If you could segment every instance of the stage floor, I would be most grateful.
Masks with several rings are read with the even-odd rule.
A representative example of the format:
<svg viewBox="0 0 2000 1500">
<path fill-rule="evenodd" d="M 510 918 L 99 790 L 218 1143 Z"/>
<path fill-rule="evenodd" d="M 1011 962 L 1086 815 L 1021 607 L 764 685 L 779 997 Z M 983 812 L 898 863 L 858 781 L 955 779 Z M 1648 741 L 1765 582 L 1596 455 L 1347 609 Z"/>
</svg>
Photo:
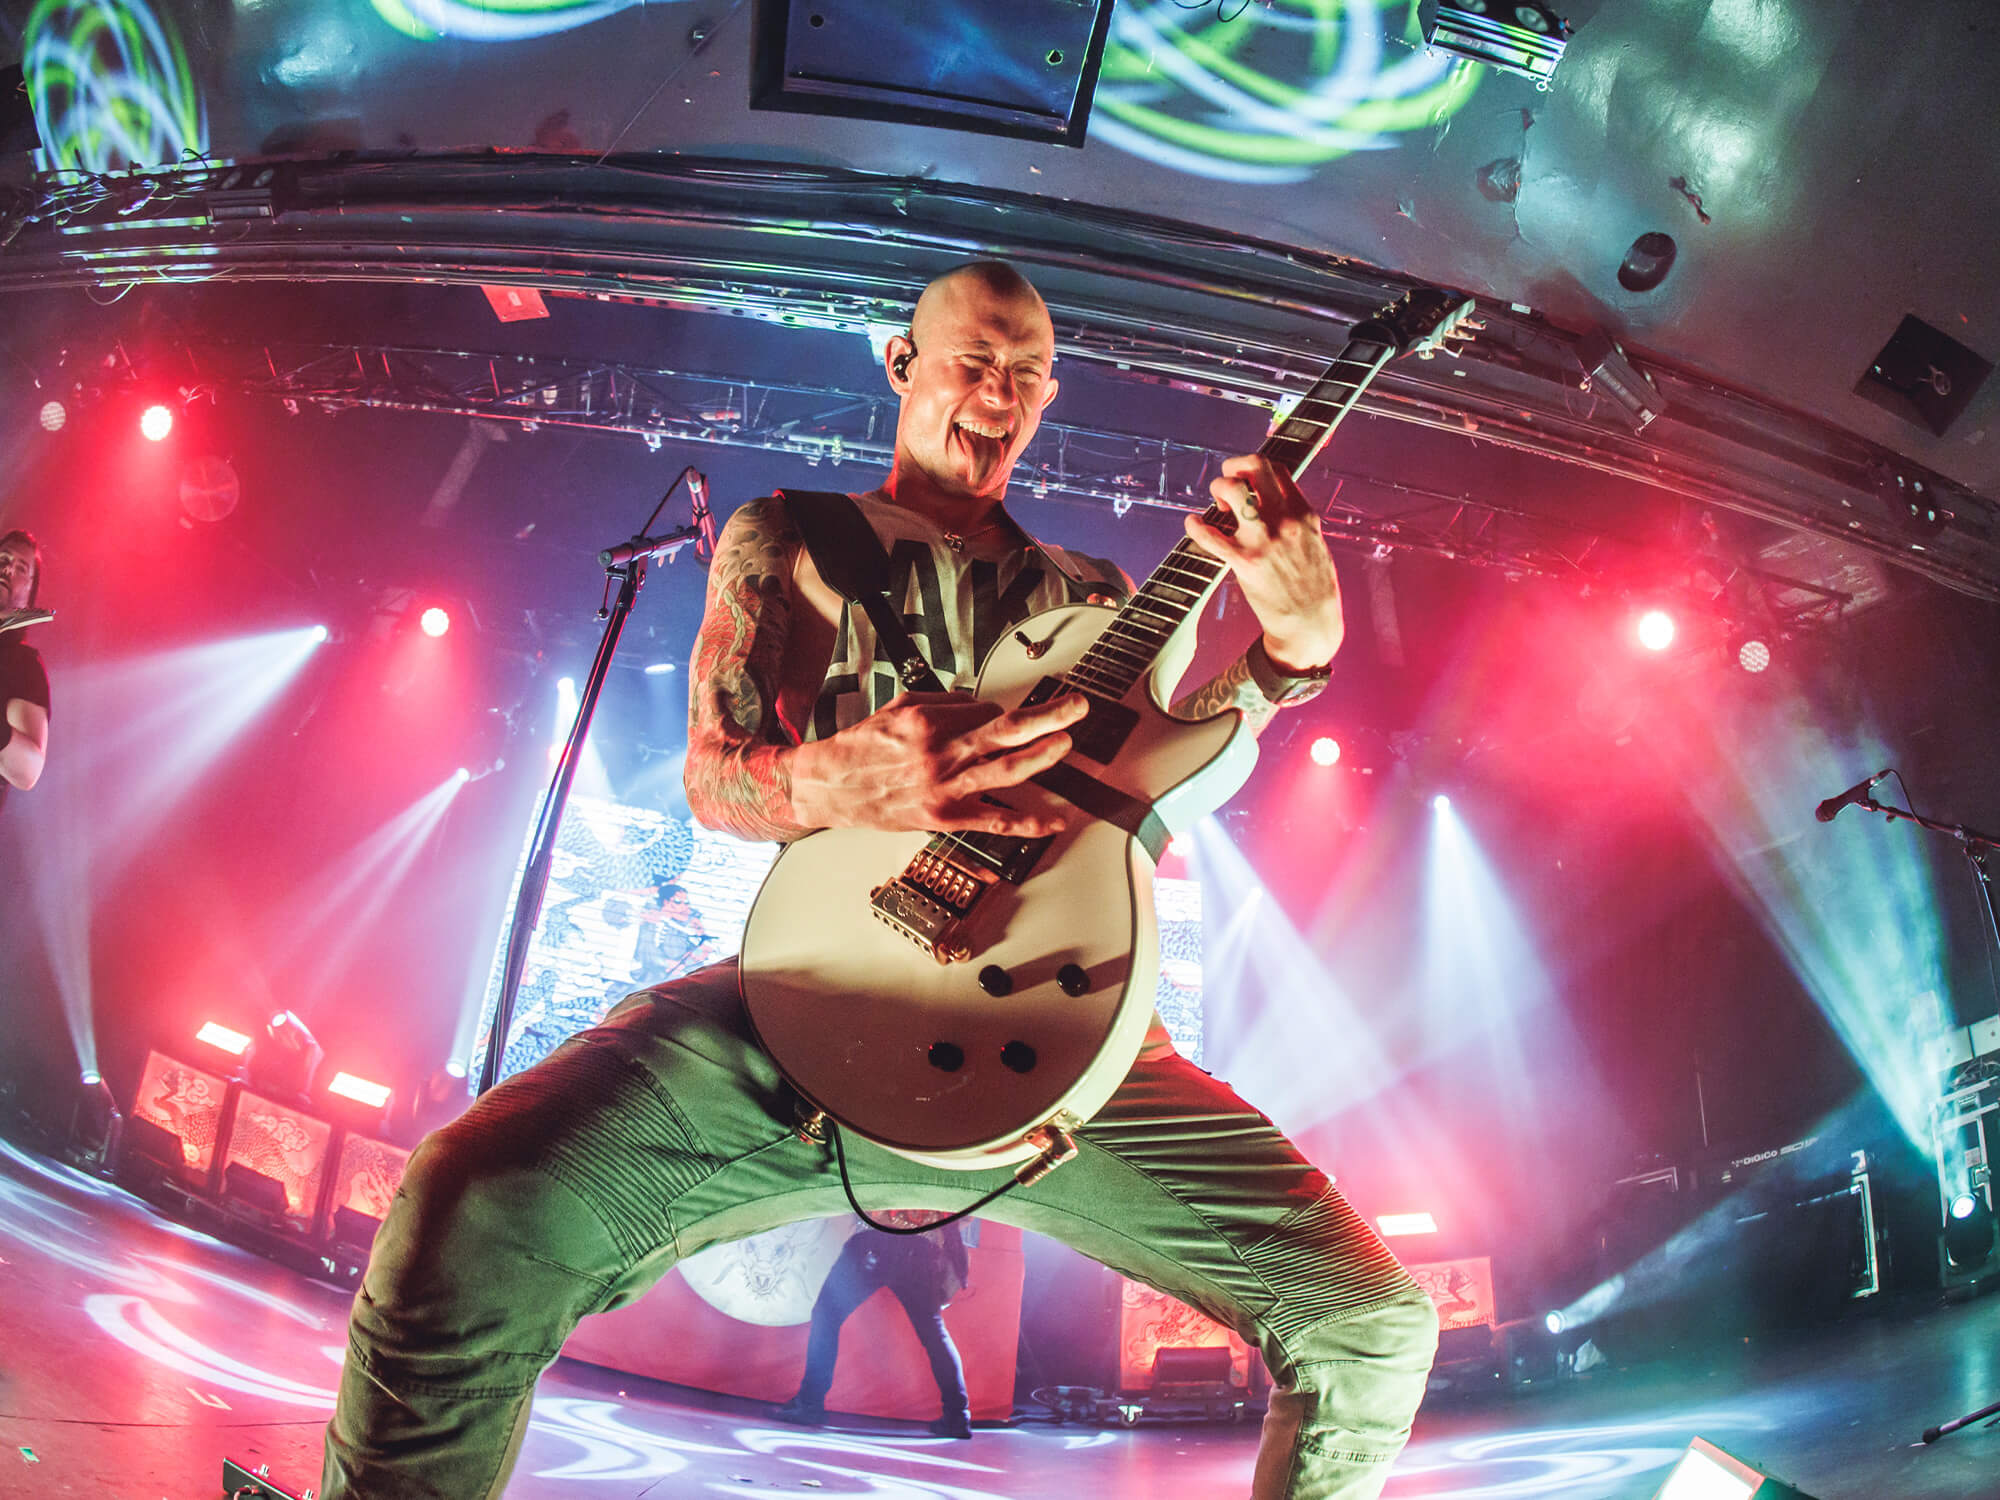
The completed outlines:
<svg viewBox="0 0 2000 1500">
<path fill-rule="evenodd" d="M 170 1222 L 116 1188 L 0 1142 L 0 1498 L 113 1495 L 141 1500 L 205 1500 L 220 1493 L 221 1460 L 230 1455 L 296 1491 L 317 1484 L 319 1441 L 344 1344 L 347 1294 Z M 1391 1496 L 1646 1500 L 1691 1436 L 1702 1435 L 1823 1500 L 1940 1500 L 2000 1495 L 2000 1432 L 1979 1424 L 1923 1449 L 1922 1428 L 2000 1399 L 2000 1297 L 1946 1307 L 1899 1309 L 1671 1373 L 1659 1368 L 1599 1376 L 1519 1398 L 1432 1399 L 1386 1492 Z M 568 1497 L 852 1495 L 938 1500 L 1225 1497 L 1247 1493 L 1255 1428 L 1201 1427 L 1078 1428 L 1038 1420 L 978 1431 L 971 1443 L 932 1439 L 913 1426 L 863 1421 L 820 1432 L 772 1422 L 765 1407 L 618 1376 L 565 1359 L 545 1376 L 510 1500 Z"/>
</svg>

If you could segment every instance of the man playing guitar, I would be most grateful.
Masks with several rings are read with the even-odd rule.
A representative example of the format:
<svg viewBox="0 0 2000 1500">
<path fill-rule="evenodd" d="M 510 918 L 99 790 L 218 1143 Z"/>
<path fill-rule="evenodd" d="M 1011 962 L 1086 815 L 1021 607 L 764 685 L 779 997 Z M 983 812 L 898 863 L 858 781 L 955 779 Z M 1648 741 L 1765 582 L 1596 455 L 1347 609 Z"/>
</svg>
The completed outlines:
<svg viewBox="0 0 2000 1500">
<path fill-rule="evenodd" d="M 327 1434 L 325 1497 L 493 1496 L 501 1491 L 526 1428 L 534 1382 L 582 1315 L 629 1303 L 685 1254 L 786 1223 L 845 1211 L 841 1173 L 827 1147 L 799 1137 L 799 1098 L 750 1031 L 732 961 L 628 998 L 602 1024 L 501 1085 L 417 1150 L 377 1244 L 355 1307 L 338 1405 Z M 1157 1023 L 1122 1085 L 1075 1135 L 1076 1158 L 981 1212 L 1058 1239 L 1225 1322 L 1262 1349 L 1275 1382 L 1251 1488 L 1253 1500 L 1376 1496 L 1408 1435 L 1437 1343 L 1433 1305 L 1339 1193 L 1260 1113 L 1176 1053 Z M 953 693 L 901 693 L 865 618 L 822 580 L 780 497 L 744 504 L 721 533 L 695 653 L 686 784 L 697 817 L 748 838 L 789 841 L 820 829 L 957 830 L 1039 839 L 1073 814 L 1013 810 L 986 799 L 1063 763 L 1087 705 L 1077 693 L 1009 711 Z M 1039 294 L 1009 266 L 962 266 L 925 289 L 906 335 L 888 341 L 884 375 L 902 400 L 892 473 L 858 504 L 916 598 L 912 630 L 947 689 L 970 686 L 984 645 L 1034 610 L 1124 585 L 1102 564 L 1090 580 L 1027 537 L 1001 507 L 1010 474 L 1056 392 L 1053 326 Z M 1339 590 L 1317 519 L 1288 474 L 1260 456 L 1230 459 L 1210 490 L 1234 526 L 1188 521 L 1190 539 L 1230 568 L 1263 633 L 1238 662 L 1176 706 L 1189 719 L 1237 708 L 1254 724 L 1318 689 L 1343 638 Z M 992 1174 L 945 1170 L 845 1134 L 845 1169 L 864 1207 L 954 1211 L 993 1187 Z"/>
</svg>

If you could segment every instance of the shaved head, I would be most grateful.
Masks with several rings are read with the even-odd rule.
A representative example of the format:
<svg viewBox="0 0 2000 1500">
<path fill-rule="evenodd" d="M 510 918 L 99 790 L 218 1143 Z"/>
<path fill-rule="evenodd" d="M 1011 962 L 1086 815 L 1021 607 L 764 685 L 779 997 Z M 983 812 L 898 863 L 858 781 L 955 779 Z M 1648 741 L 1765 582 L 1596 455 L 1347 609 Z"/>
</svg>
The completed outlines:
<svg viewBox="0 0 2000 1500">
<path fill-rule="evenodd" d="M 1053 329 L 1043 297 L 1021 272 L 1002 261 L 977 261 L 958 266 L 932 280 L 920 295 L 911 319 L 911 338 L 921 349 L 928 328 L 948 316 L 968 297 L 984 293 L 995 302 L 1018 305 L 1024 316 L 1048 327 L 1049 342 L 1053 346 Z"/>
</svg>

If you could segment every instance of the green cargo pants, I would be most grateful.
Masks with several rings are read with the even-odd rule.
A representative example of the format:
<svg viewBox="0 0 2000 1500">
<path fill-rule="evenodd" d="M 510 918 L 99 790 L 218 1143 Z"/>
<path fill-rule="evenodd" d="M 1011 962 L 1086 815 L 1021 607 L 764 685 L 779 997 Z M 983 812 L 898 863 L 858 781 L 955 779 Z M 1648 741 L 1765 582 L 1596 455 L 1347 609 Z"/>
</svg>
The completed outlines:
<svg viewBox="0 0 2000 1500">
<path fill-rule="evenodd" d="M 795 1137 L 793 1095 L 748 1031 L 732 962 L 627 998 L 604 1022 L 492 1091 L 415 1151 L 355 1301 L 337 1408 L 328 1429 L 321 1494 L 328 1500 L 424 1500 L 500 1495 L 527 1427 L 534 1385 L 581 1316 L 633 1301 L 685 1254 L 793 1221 L 847 1210 L 830 1152 Z M 1038 1184 L 1002 1197 L 983 1214 L 1055 1238 L 1234 1327 L 1263 1352 L 1275 1382 L 1251 1488 L 1253 1500 L 1340 1500 L 1377 1495 L 1409 1432 L 1437 1343 L 1433 1306 L 1362 1219 L 1266 1119 L 1156 1038 L 1108 1105 L 1079 1135 L 1079 1156 Z M 926 1168 L 848 1136 L 849 1172 L 865 1207 L 954 1209 L 1000 1180 L 998 1172 L 958 1173 Z"/>
</svg>

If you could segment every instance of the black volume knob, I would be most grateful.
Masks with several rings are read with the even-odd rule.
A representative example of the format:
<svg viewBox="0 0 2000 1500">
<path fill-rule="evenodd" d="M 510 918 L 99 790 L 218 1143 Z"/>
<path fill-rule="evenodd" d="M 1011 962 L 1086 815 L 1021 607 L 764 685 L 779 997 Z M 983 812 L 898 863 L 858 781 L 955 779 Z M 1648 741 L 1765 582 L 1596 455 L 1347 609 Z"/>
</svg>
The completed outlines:
<svg viewBox="0 0 2000 1500">
<path fill-rule="evenodd" d="M 928 1050 L 928 1059 L 932 1066 L 947 1072 L 955 1072 L 963 1066 L 965 1055 L 961 1047 L 951 1042 L 941 1041 L 932 1044 Z"/>
<path fill-rule="evenodd" d="M 1016 1040 L 1006 1043 L 1001 1050 L 1000 1057 L 1004 1066 L 1017 1073 L 1024 1074 L 1033 1069 L 1037 1061 L 1037 1056 L 1033 1047 L 1023 1042 Z"/>
<path fill-rule="evenodd" d="M 997 965 L 989 965 L 982 968 L 977 975 L 977 981 L 982 990 L 991 996 L 1000 997 L 1010 994 L 1014 986 L 1011 976 L 1006 970 Z"/>
<path fill-rule="evenodd" d="M 1074 963 L 1062 965 L 1057 973 L 1056 980 L 1060 989 L 1066 994 L 1073 997 L 1080 996 L 1088 991 L 1091 987 L 1089 976 L 1085 969 Z"/>
</svg>

